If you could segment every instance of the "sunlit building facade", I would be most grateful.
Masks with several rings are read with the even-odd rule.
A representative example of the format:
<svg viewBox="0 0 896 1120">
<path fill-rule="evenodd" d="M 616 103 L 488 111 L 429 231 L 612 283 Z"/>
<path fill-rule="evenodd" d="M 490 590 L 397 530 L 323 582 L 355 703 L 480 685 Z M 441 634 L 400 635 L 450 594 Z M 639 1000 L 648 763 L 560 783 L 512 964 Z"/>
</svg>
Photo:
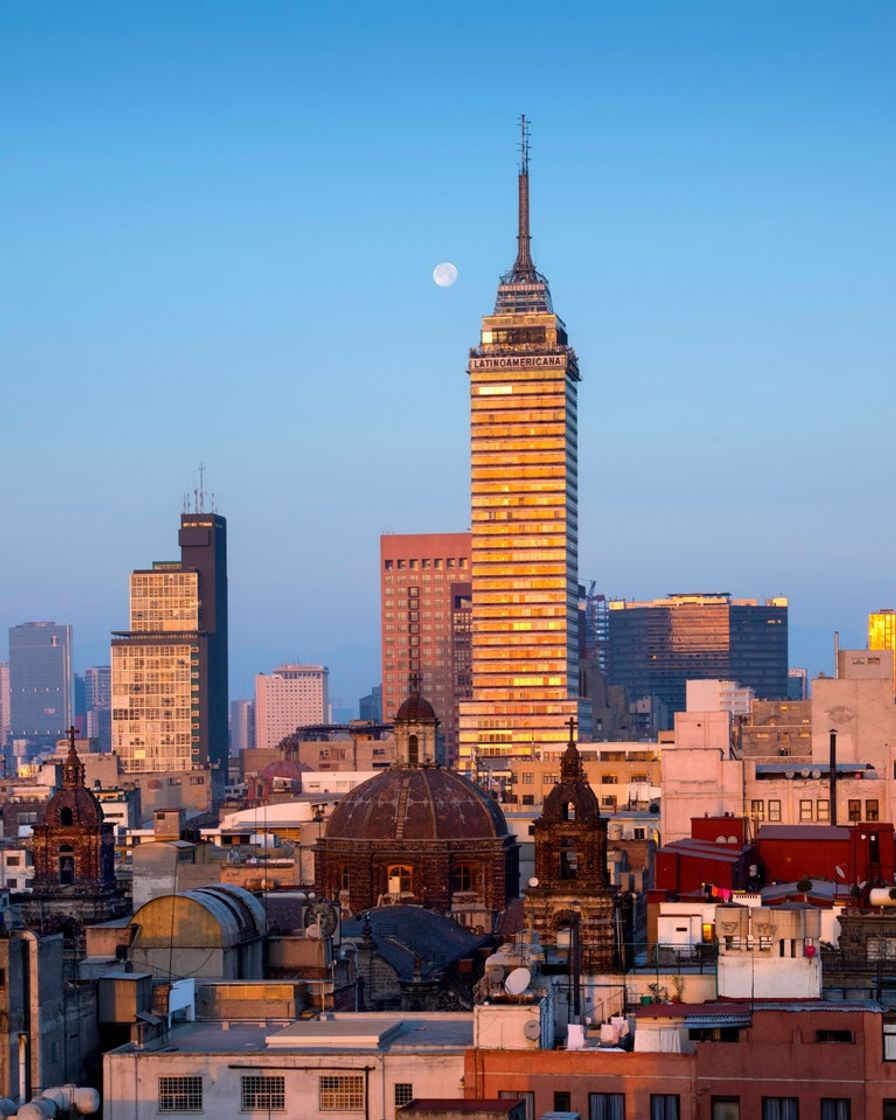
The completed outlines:
<svg viewBox="0 0 896 1120">
<path fill-rule="evenodd" d="M 569 347 L 564 322 L 554 313 L 547 280 L 535 270 L 530 251 L 527 144 L 524 135 L 522 164 L 519 179 L 519 249 L 513 268 L 500 279 L 494 314 L 483 317 L 480 344 L 470 351 L 472 547 L 472 699 L 460 706 L 460 767 L 480 778 L 484 770 L 503 771 L 510 756 L 536 756 L 543 746 L 567 742 L 570 718 L 577 715 L 578 669 L 577 444 L 577 384 L 580 379 L 575 352 Z"/>
<path fill-rule="evenodd" d="M 226 764 L 228 741 L 226 519 L 215 514 L 196 512 L 182 515 L 179 537 L 181 560 L 156 562 L 148 569 L 134 571 L 130 578 L 130 629 L 112 635 L 112 746 L 119 756 L 124 770 L 129 773 L 175 771 Z"/>
<path fill-rule="evenodd" d="M 896 612 L 892 609 L 883 609 L 877 612 L 870 613 L 868 617 L 868 648 L 872 650 L 896 650 Z"/>
<path fill-rule="evenodd" d="M 255 681 L 255 745 L 259 748 L 276 748 L 283 739 L 295 733 L 298 727 L 323 724 L 329 721 L 328 668 L 322 665 L 306 664 L 284 664 L 269 674 L 257 674 Z"/>
</svg>

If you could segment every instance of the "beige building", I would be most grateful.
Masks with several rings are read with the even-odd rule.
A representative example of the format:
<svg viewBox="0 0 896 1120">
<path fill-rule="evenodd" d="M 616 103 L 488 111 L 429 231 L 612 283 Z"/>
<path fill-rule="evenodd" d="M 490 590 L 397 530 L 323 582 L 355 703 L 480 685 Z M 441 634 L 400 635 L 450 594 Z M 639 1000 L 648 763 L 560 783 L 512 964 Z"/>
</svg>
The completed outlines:
<svg viewBox="0 0 896 1120">
<path fill-rule="evenodd" d="M 747 742 L 769 747 L 768 752 L 742 753 L 733 743 L 728 712 L 677 713 L 673 741 L 664 744 L 662 755 L 662 828 L 664 844 L 690 835 L 691 816 L 731 814 L 750 818 L 757 828 L 763 822 L 787 824 L 832 822 L 830 798 L 830 732 L 836 732 L 836 815 L 838 823 L 896 821 L 896 711 L 892 651 L 839 651 L 837 678 L 817 678 L 813 683 L 811 702 L 790 702 L 794 715 L 781 704 L 768 716 L 793 718 L 795 722 L 783 726 L 796 738 L 780 739 L 782 729 L 766 723 L 769 739 L 760 740 L 754 727 Z"/>
<path fill-rule="evenodd" d="M 581 744 L 579 750 L 588 782 L 597 796 L 602 813 L 609 814 L 627 810 L 649 810 L 650 804 L 659 800 L 661 774 L 660 749 L 657 744 L 622 742 L 610 743 Z M 541 759 L 515 759 L 510 762 L 510 802 L 516 806 L 541 808 L 544 799 L 559 780 L 562 749 L 558 747 L 545 749 Z"/>
<path fill-rule="evenodd" d="M 302 726 L 323 724 L 329 721 L 328 672 L 327 666 L 307 664 L 284 664 L 269 674 L 257 674 L 255 682 L 256 749 L 275 748 L 281 741 Z"/>
<path fill-rule="evenodd" d="M 179 563 L 159 563 L 150 570 L 132 572 L 130 580 L 130 640 L 112 640 L 112 744 L 125 772 L 190 770 L 194 759 L 193 711 L 199 707 L 199 572 L 181 570 Z M 140 641 L 141 635 L 152 636 L 152 640 Z"/>
</svg>

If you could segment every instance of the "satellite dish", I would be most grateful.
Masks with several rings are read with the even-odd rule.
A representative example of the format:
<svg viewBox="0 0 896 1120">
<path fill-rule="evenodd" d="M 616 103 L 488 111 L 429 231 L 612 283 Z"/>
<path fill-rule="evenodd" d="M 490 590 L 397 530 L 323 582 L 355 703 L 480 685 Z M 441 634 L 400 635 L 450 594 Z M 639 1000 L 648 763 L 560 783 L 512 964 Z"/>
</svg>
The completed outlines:
<svg viewBox="0 0 896 1120">
<path fill-rule="evenodd" d="M 527 989 L 532 979 L 530 970 L 524 967 L 520 967 L 511 971 L 504 982 L 505 991 L 511 995 L 520 995 Z"/>
<path fill-rule="evenodd" d="M 528 881 L 528 887 L 535 888 L 539 886 L 539 878 L 532 876 Z"/>
<path fill-rule="evenodd" d="M 812 778 L 816 780 L 821 779 L 821 771 L 818 769 L 812 769 Z"/>
<path fill-rule="evenodd" d="M 788 779 L 794 779 L 796 775 L 795 770 L 791 769 L 787 769 L 784 776 Z"/>
<path fill-rule="evenodd" d="M 318 901 L 307 907 L 304 912 L 304 926 L 307 933 L 312 937 L 325 938 L 332 935 L 336 930 L 338 918 L 335 909 L 325 901 Z"/>
<path fill-rule="evenodd" d="M 534 1019 L 530 1019 L 524 1024 L 523 1031 L 525 1038 L 531 1041 L 537 1041 L 541 1035 L 541 1028 L 539 1022 Z"/>
<path fill-rule="evenodd" d="M 807 768 L 802 768 L 801 771 L 801 776 L 804 778 L 809 778 L 810 774 L 810 770 Z"/>
<path fill-rule="evenodd" d="M 835 868 L 836 874 L 841 878 L 845 878 L 846 876 L 844 871 L 842 867 L 836 864 Z"/>
</svg>

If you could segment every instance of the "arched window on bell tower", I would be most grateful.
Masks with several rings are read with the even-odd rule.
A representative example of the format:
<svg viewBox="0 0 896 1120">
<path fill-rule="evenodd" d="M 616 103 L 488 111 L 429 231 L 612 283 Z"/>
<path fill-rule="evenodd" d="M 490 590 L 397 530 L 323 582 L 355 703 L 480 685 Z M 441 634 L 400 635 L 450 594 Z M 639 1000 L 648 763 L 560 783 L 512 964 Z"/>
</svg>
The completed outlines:
<svg viewBox="0 0 896 1120">
<path fill-rule="evenodd" d="M 72 808 L 65 806 L 60 811 L 60 825 L 65 826 L 73 826 L 74 821 Z"/>
<path fill-rule="evenodd" d="M 75 882 L 75 855 L 73 847 L 70 844 L 60 845 L 58 861 L 59 879 L 60 885 L 73 885 Z"/>
<path fill-rule="evenodd" d="M 575 880 L 578 876 L 578 857 L 575 840 L 568 838 L 560 839 L 558 877 L 562 880 Z"/>
<path fill-rule="evenodd" d="M 419 766 L 419 741 L 417 735 L 411 734 L 408 738 L 408 765 L 414 767 Z"/>
</svg>

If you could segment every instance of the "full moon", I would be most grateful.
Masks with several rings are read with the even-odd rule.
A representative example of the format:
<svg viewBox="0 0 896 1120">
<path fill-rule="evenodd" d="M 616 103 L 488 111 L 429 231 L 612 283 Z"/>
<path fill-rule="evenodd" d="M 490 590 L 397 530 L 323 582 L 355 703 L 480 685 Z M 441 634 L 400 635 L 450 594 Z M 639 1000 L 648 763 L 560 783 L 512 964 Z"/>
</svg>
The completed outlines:
<svg viewBox="0 0 896 1120">
<path fill-rule="evenodd" d="M 437 265 L 433 271 L 433 277 L 435 284 L 441 287 L 450 287 L 456 282 L 458 275 L 458 271 L 454 264 L 448 262 L 444 262 Z"/>
</svg>

